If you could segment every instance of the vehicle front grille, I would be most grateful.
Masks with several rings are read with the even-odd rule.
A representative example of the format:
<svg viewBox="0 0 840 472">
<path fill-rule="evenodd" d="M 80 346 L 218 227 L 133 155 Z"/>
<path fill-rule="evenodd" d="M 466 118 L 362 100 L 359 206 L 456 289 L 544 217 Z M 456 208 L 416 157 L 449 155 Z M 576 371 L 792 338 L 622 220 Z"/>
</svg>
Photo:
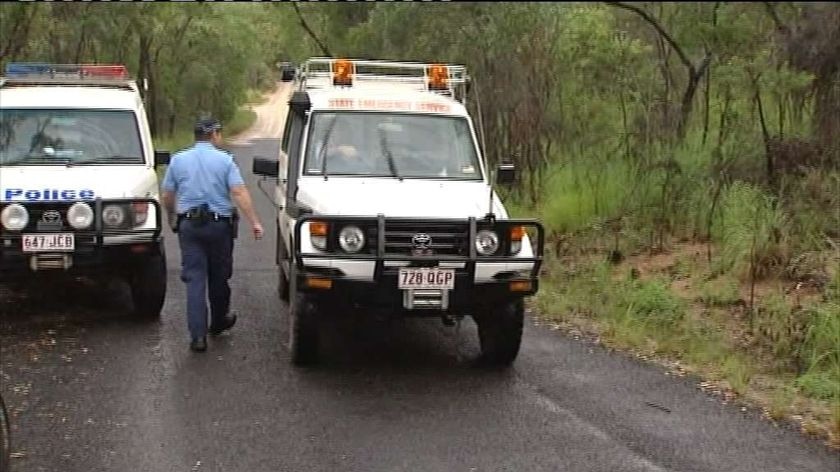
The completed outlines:
<svg viewBox="0 0 840 472">
<path fill-rule="evenodd" d="M 468 256 L 468 243 L 467 243 L 469 228 L 468 224 L 430 224 L 422 225 L 415 223 L 386 223 L 385 234 L 385 254 L 401 254 L 412 255 L 417 251 L 425 248 L 430 251 L 425 254 Z M 372 240 L 375 248 L 375 229 Z"/>
<path fill-rule="evenodd" d="M 29 213 L 29 222 L 23 232 L 42 232 L 65 231 L 73 231 L 67 221 L 67 212 L 71 204 L 59 202 L 55 203 L 28 203 L 24 205 Z M 59 220 L 55 221 L 51 218 L 44 218 L 48 212 L 58 212 Z"/>
</svg>

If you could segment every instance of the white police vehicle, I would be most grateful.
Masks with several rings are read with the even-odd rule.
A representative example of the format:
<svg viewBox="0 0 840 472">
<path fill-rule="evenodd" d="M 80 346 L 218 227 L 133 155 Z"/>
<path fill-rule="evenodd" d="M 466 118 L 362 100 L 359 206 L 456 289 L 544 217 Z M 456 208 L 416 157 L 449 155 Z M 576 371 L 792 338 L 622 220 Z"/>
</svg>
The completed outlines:
<svg viewBox="0 0 840 472">
<path fill-rule="evenodd" d="M 129 282 L 136 311 L 141 315 L 156 317 L 160 313 L 166 293 L 166 266 L 163 247 L 159 190 L 155 165 L 168 163 L 169 153 L 154 151 L 143 102 L 136 83 L 129 79 L 126 68 L 120 65 L 62 65 L 26 63 L 9 63 L 0 82 L 0 280 L 19 281 L 53 275 L 123 277 Z"/>
<path fill-rule="evenodd" d="M 279 178 L 275 196 L 277 207 L 277 255 L 280 296 L 290 300 L 290 341 L 293 363 L 304 364 L 317 360 L 320 313 L 344 313 L 351 307 L 391 314 L 440 317 L 447 326 L 468 314 L 477 322 L 483 359 L 490 364 L 507 365 L 514 361 L 520 349 L 524 313 L 523 298 L 536 293 L 543 250 L 543 228 L 538 221 L 509 219 L 504 206 L 492 190 L 492 182 L 472 120 L 466 108 L 468 78 L 464 66 L 314 58 L 302 65 L 292 97 L 279 159 L 254 158 L 253 170 L 255 174 Z M 496 178 L 504 184 L 513 181 L 513 166 L 506 165 L 497 168 Z M 537 238 L 533 247 L 529 234 Z"/>
</svg>

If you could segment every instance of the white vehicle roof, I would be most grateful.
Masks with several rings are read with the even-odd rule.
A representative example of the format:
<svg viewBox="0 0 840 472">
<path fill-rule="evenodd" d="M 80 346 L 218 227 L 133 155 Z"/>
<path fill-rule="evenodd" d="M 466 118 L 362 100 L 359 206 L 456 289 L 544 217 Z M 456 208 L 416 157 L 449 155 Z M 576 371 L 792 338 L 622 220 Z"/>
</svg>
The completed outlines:
<svg viewBox="0 0 840 472">
<path fill-rule="evenodd" d="M 384 111 L 411 113 L 426 113 L 462 116 L 469 116 L 463 102 L 465 93 L 463 88 L 468 80 L 464 66 L 383 61 L 313 58 L 305 62 L 299 84 L 300 89 L 308 93 L 313 111 L 337 110 Z M 435 90 L 431 88 L 430 70 L 434 66 L 445 72 L 446 80 L 444 89 Z M 343 76 L 346 81 L 349 76 L 351 85 L 335 85 L 334 80 L 342 74 L 338 72 L 341 63 L 352 68 L 350 73 Z"/>
<path fill-rule="evenodd" d="M 463 105 L 447 97 L 431 92 L 407 90 L 403 87 L 384 84 L 377 86 L 364 86 L 356 88 L 346 88 L 336 87 L 320 90 L 308 90 L 313 111 L 338 110 L 356 110 L 424 113 L 437 113 L 449 115 L 467 116 L 467 110 Z"/>
<path fill-rule="evenodd" d="M 40 108 L 103 109 L 116 109 L 135 110 L 139 108 L 142 102 L 138 93 L 129 89 L 124 89 L 107 87 L 43 85 L 33 85 L 24 86 L 0 87 L 0 108 Z"/>
<path fill-rule="evenodd" d="M 142 101 L 136 83 L 128 78 L 127 68 L 120 65 L 23 63 L 9 63 L 6 67 L 6 75 L 0 78 L 0 108 L 61 108 L 84 109 L 114 109 L 137 110 L 142 108 Z"/>
</svg>

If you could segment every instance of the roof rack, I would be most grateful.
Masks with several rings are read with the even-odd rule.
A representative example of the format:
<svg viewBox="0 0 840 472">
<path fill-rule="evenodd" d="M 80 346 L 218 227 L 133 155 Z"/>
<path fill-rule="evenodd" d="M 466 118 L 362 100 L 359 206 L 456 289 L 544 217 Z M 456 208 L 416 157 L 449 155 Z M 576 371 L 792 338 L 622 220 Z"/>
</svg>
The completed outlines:
<svg viewBox="0 0 840 472">
<path fill-rule="evenodd" d="M 299 82 L 299 91 L 337 87 L 374 86 L 378 84 L 401 85 L 414 90 L 434 92 L 454 99 L 463 104 L 466 100 L 468 83 L 470 79 L 464 65 L 458 65 L 376 60 L 346 59 L 338 59 L 322 57 L 315 57 L 307 60 L 301 67 Z"/>
<path fill-rule="evenodd" d="M 101 64 L 60 64 L 38 63 L 8 63 L 6 67 L 4 77 L 0 78 L 0 87 L 18 85 L 65 85 L 110 87 L 136 89 L 136 83 L 129 78 L 127 68 L 123 65 Z"/>
</svg>

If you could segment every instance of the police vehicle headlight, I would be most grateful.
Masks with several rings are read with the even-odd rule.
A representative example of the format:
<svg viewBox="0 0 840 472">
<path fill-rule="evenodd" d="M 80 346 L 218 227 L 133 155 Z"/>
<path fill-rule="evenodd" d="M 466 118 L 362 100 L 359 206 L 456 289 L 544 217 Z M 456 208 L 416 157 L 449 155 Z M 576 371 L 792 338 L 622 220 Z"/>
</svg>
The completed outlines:
<svg viewBox="0 0 840 472">
<path fill-rule="evenodd" d="M 23 205 L 18 204 L 11 204 L 5 207 L 0 214 L 0 221 L 7 230 L 14 231 L 19 231 L 25 228 L 29 221 L 29 213 Z"/>
<path fill-rule="evenodd" d="M 76 202 L 67 210 L 67 217 L 68 223 L 75 229 L 80 230 L 90 227 L 94 220 L 94 213 L 90 206 L 86 203 L 80 202 Z"/>
<path fill-rule="evenodd" d="M 478 254 L 484 256 L 489 256 L 495 254 L 499 248 L 499 235 L 493 231 L 487 230 L 482 230 L 477 233 L 475 240 L 475 246 Z"/>
<path fill-rule="evenodd" d="M 365 246 L 365 237 L 363 231 L 359 228 L 355 226 L 347 226 L 343 228 L 339 234 L 339 245 L 344 252 L 351 253 L 357 253 Z"/>
<path fill-rule="evenodd" d="M 120 205 L 113 205 L 106 205 L 102 211 L 102 217 L 104 225 L 108 227 L 119 227 L 123 225 L 126 219 L 126 211 L 124 207 Z"/>
</svg>

